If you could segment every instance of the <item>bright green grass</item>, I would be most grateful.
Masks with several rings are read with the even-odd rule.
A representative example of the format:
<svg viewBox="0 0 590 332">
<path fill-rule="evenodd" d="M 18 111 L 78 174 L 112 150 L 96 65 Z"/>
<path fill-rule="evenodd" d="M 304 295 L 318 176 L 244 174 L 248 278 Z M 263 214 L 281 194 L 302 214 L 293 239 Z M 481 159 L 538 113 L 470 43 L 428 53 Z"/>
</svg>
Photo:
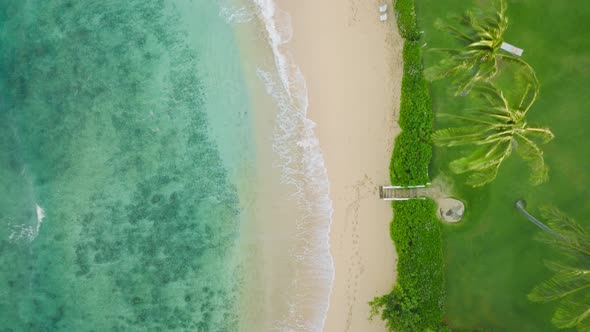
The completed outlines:
<svg viewBox="0 0 590 332">
<path fill-rule="evenodd" d="M 529 113 L 530 125 L 549 126 L 557 136 L 554 141 L 544 146 L 547 164 L 551 167 L 550 181 L 538 187 L 529 186 L 527 166 L 514 154 L 502 167 L 495 182 L 482 189 L 472 189 L 461 185 L 464 179 L 454 175 L 456 194 L 466 202 L 466 215 L 461 225 L 444 227 L 445 273 L 447 293 L 445 318 L 453 328 L 483 327 L 496 331 L 555 331 L 549 321 L 554 309 L 552 304 L 529 303 L 526 296 L 535 285 L 551 275 L 543 265 L 543 259 L 552 257 L 553 253 L 534 239 L 537 229 L 515 211 L 514 200 L 524 197 L 532 214 L 538 215 L 538 207 L 547 204 L 554 204 L 581 223 L 590 227 L 588 203 L 590 199 L 590 149 L 586 145 L 590 140 L 590 119 L 588 85 L 590 78 L 590 30 L 585 28 L 590 20 L 590 3 L 583 1 L 521 0 L 508 2 L 509 29 L 505 37 L 506 41 L 524 49 L 524 58 L 537 72 L 541 85 L 540 97 Z M 436 18 L 446 18 L 447 13 L 460 13 L 471 6 L 474 2 L 461 0 L 424 1 L 416 0 L 416 7 L 420 27 L 425 31 L 422 41 L 429 47 L 448 47 L 451 40 L 432 26 Z M 448 81 L 432 85 L 433 111 L 448 111 L 461 106 L 462 99 L 451 97 L 446 89 Z M 449 174 L 447 163 L 460 152 L 452 149 L 435 149 L 434 153 L 432 175 Z M 426 66 L 433 64 L 433 56 L 425 52 Z"/>
</svg>

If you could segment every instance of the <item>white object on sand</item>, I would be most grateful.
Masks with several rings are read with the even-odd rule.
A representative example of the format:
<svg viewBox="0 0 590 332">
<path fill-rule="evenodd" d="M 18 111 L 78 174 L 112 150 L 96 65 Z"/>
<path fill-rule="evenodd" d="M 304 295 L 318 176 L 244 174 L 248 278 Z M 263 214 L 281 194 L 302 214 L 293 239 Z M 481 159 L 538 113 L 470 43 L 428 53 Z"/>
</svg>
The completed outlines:
<svg viewBox="0 0 590 332">
<path fill-rule="evenodd" d="M 381 13 L 385 13 L 387 10 L 388 5 L 386 4 L 382 4 L 384 5 L 379 6 L 379 12 Z"/>
<path fill-rule="evenodd" d="M 383 13 L 385 14 L 380 15 L 380 20 L 381 22 L 385 22 L 387 19 L 388 18 L 387 13 Z"/>
<path fill-rule="evenodd" d="M 500 47 L 501 49 L 517 56 L 521 56 L 523 52 L 523 49 L 518 48 L 512 45 L 505 42 L 503 42 Z"/>
</svg>

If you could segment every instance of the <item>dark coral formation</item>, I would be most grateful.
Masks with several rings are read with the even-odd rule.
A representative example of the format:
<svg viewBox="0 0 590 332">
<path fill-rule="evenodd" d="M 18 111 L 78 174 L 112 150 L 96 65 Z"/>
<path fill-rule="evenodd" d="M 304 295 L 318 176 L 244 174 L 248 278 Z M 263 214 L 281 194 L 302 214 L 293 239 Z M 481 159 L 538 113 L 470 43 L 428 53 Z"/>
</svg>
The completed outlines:
<svg viewBox="0 0 590 332">
<path fill-rule="evenodd" d="M 0 204 L 0 264 L 0 320 L 4 329 L 19 331 L 167 331 L 180 330 L 203 331 L 235 331 L 235 284 L 227 261 L 237 236 L 237 212 L 235 190 L 229 182 L 215 147 L 209 139 L 203 106 L 204 98 L 196 70 L 197 53 L 186 45 L 176 17 L 160 0 L 97 1 L 43 0 L 26 2 L 11 0 L 0 4 L 0 143 L 0 184 L 10 192 Z M 33 222 L 33 196 L 45 205 L 47 217 L 40 234 L 33 242 L 9 241 L 9 225 L 22 220 Z"/>
</svg>

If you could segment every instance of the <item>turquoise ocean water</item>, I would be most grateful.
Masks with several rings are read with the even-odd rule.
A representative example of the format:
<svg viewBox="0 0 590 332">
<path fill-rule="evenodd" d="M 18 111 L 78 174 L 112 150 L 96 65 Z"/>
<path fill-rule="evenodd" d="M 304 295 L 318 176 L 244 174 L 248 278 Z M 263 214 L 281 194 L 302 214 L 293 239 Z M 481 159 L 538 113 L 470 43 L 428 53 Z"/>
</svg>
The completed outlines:
<svg viewBox="0 0 590 332">
<path fill-rule="evenodd" d="M 241 220 L 236 189 L 231 180 L 232 169 L 254 158 L 249 148 L 248 95 L 241 79 L 236 47 L 232 32 L 213 1 L 111 0 L 7 0 L 0 2 L 0 331 L 236 331 L 238 321 L 239 267 L 234 256 Z M 215 128 L 230 127 L 226 135 Z"/>
</svg>

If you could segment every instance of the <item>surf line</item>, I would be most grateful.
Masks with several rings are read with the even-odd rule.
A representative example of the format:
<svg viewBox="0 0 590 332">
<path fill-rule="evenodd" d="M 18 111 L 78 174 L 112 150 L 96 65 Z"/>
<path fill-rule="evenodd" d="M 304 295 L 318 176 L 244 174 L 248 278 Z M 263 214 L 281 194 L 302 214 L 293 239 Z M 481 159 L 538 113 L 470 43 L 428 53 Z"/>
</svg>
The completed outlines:
<svg viewBox="0 0 590 332">
<path fill-rule="evenodd" d="M 257 8 L 257 16 L 263 24 L 274 62 L 274 70 L 270 71 L 257 68 L 257 75 L 264 83 L 268 94 L 272 96 L 278 107 L 273 145 L 273 150 L 278 156 L 282 182 L 295 187 L 292 197 L 303 213 L 296 221 L 298 232 L 296 236 L 300 245 L 294 257 L 303 272 L 295 275 L 294 285 L 296 294 L 290 301 L 289 306 L 292 310 L 278 323 L 283 330 L 315 331 L 322 330 L 326 319 L 334 278 L 334 267 L 330 249 L 329 237 L 333 211 L 333 205 L 330 197 L 328 176 L 319 142 L 314 132 L 315 123 L 307 117 L 308 107 L 308 95 L 307 86 L 302 71 L 294 62 L 292 57 L 285 48 L 292 36 L 291 18 L 288 13 L 277 8 L 275 0 L 252 0 Z M 314 317 L 306 317 L 301 313 L 312 307 Z M 318 284 L 325 288 L 325 292 L 315 292 Z"/>
</svg>

